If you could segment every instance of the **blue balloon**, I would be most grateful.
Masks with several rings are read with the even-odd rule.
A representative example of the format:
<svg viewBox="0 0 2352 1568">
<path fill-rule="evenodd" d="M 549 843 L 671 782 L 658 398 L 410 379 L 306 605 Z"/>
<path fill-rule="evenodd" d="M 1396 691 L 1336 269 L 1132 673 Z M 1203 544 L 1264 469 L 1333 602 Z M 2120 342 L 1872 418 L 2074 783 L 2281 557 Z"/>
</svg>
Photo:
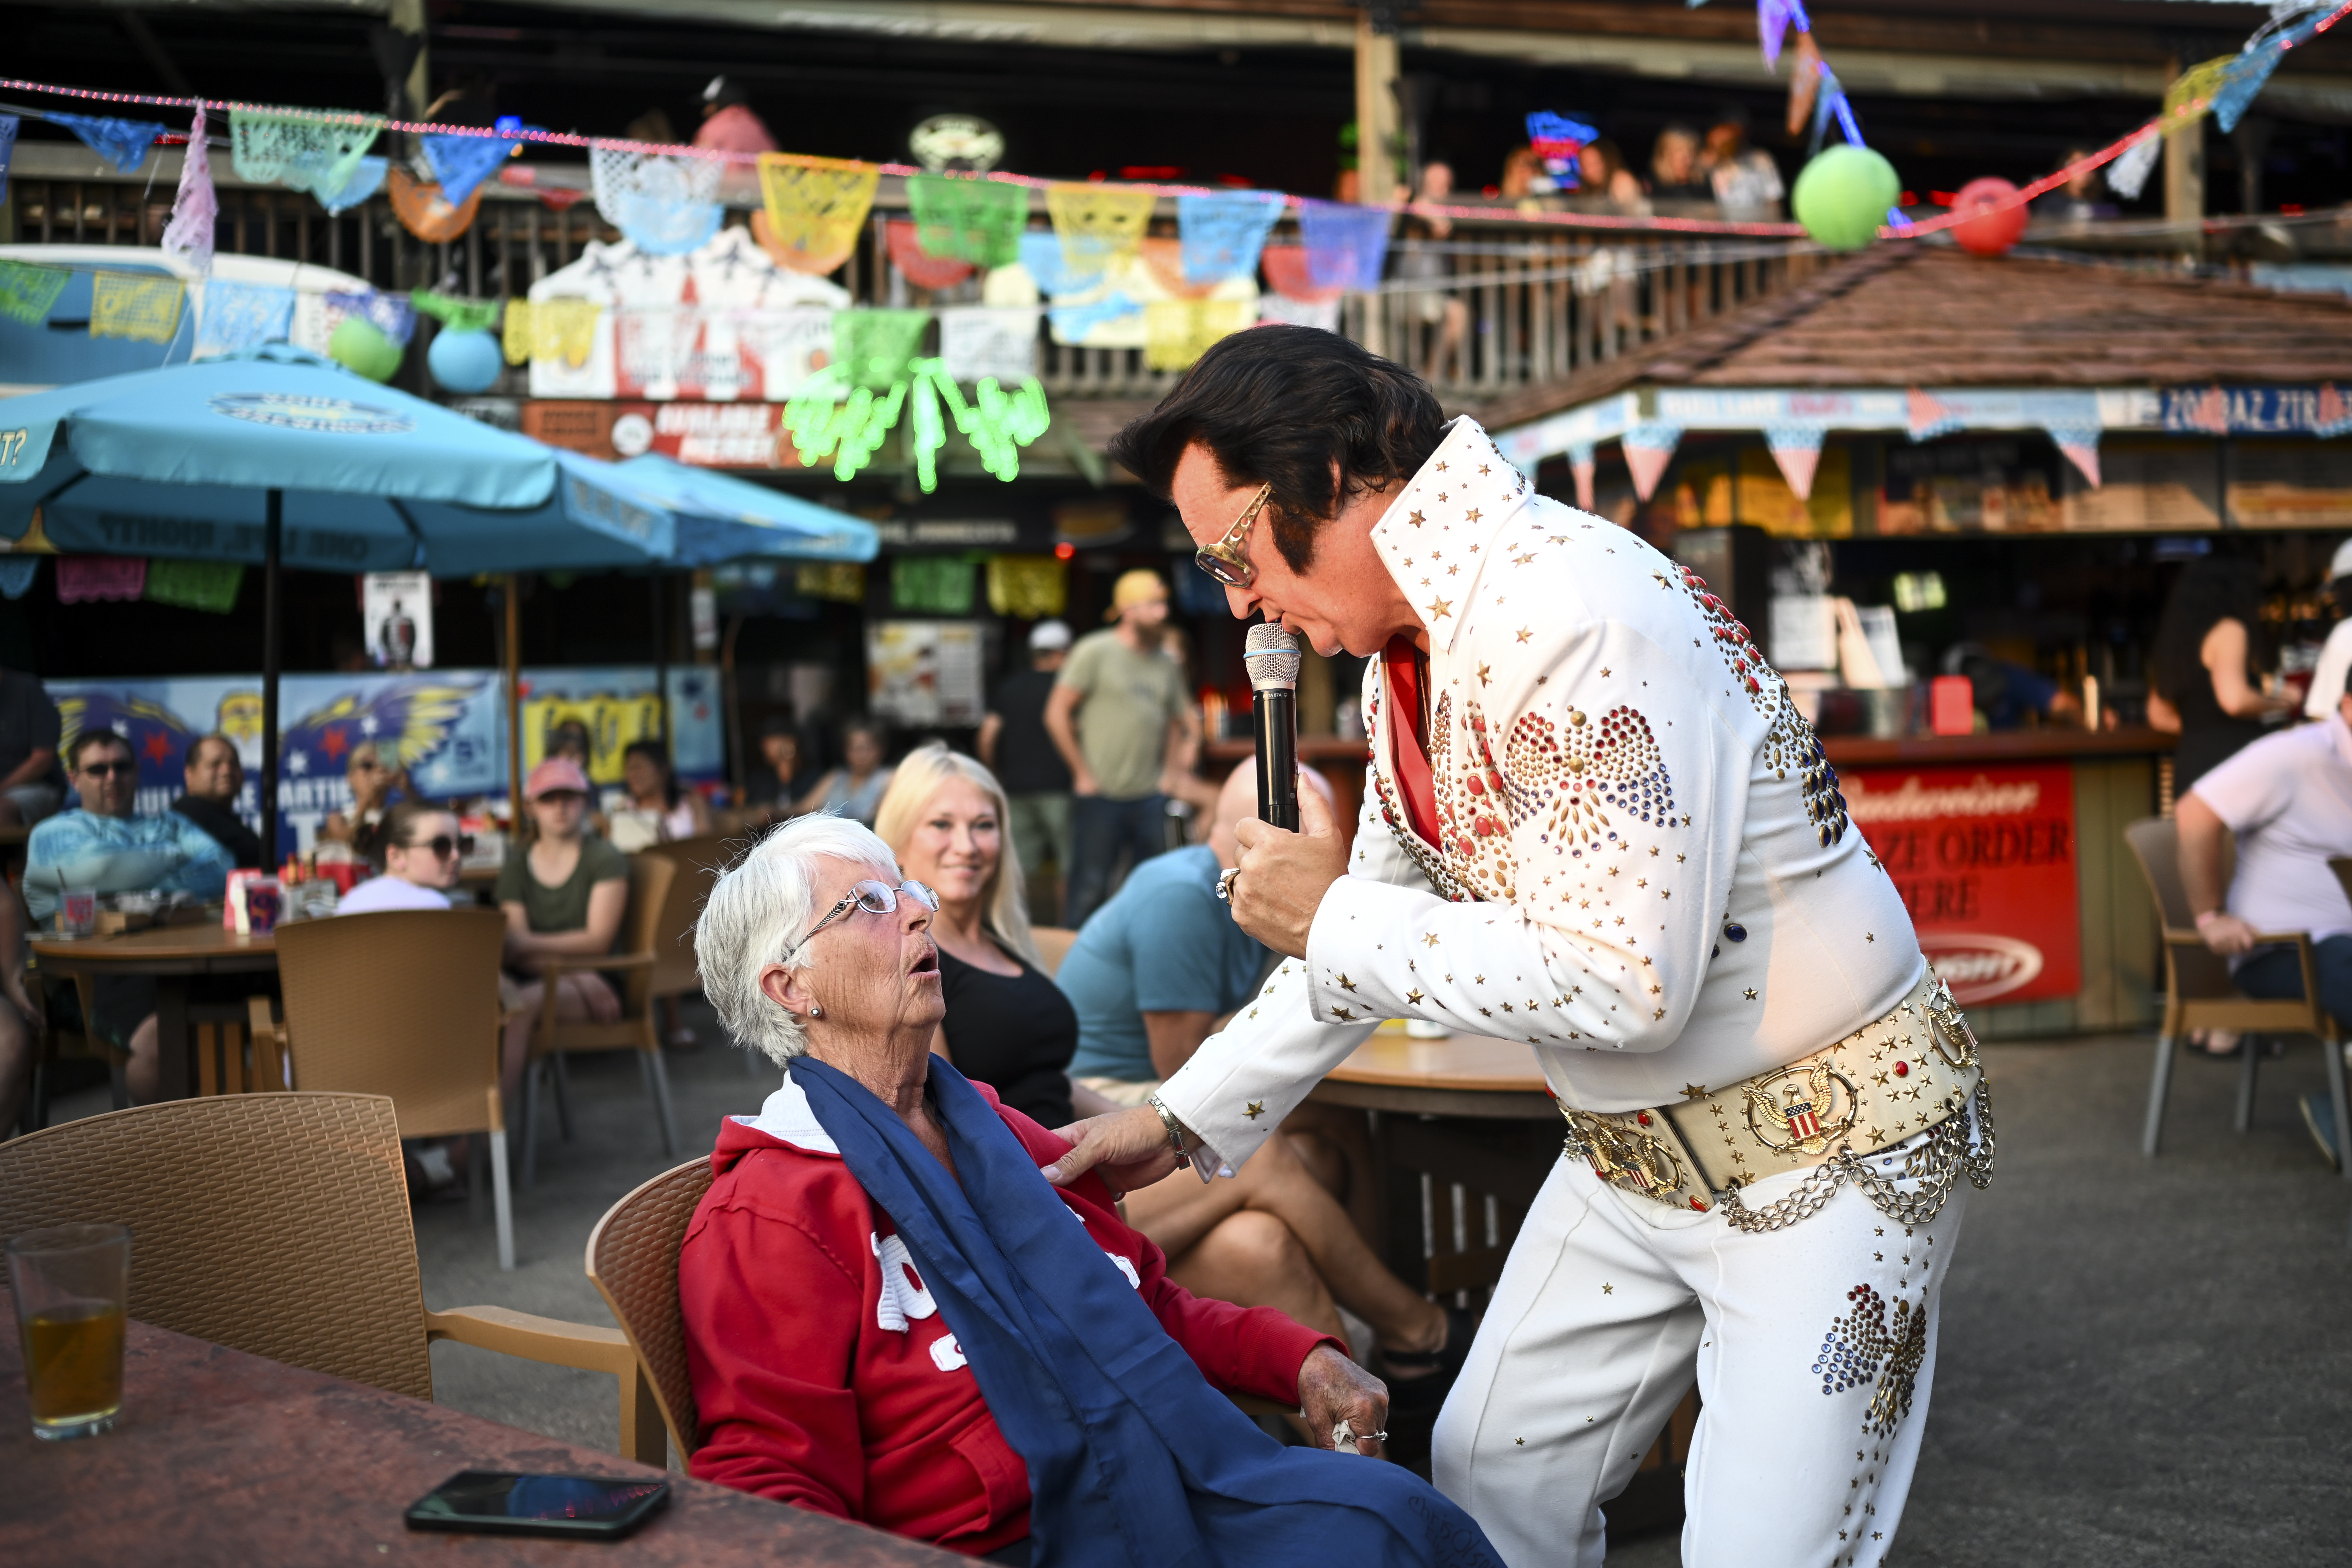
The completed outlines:
<svg viewBox="0 0 2352 1568">
<path fill-rule="evenodd" d="M 481 331 L 452 331 L 445 328 L 435 335 L 427 353 L 428 367 L 435 381 L 446 390 L 464 395 L 487 392 L 495 384 L 504 362 L 499 343 L 489 332 Z"/>
</svg>

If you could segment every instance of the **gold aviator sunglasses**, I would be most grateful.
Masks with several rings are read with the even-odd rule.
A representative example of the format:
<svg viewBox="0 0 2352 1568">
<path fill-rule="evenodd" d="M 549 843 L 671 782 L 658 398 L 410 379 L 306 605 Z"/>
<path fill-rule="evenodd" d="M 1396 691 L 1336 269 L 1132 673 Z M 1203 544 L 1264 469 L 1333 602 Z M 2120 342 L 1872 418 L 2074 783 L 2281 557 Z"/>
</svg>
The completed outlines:
<svg viewBox="0 0 2352 1568">
<path fill-rule="evenodd" d="M 1271 483 L 1264 485 L 1233 525 L 1218 542 L 1197 549 L 1194 563 L 1223 586 L 1246 589 L 1253 584 L 1255 572 L 1244 552 L 1251 528 L 1270 498 Z"/>
</svg>

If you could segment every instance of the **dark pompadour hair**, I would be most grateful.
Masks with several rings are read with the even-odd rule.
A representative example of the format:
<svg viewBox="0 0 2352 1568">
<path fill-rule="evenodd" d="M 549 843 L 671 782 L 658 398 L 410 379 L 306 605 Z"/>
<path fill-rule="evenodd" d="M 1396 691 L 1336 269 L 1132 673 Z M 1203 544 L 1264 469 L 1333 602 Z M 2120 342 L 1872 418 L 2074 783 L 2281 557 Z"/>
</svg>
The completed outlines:
<svg viewBox="0 0 2352 1568">
<path fill-rule="evenodd" d="M 1300 325 L 1265 325 L 1228 335 L 1210 348 L 1155 410 L 1120 431 L 1109 452 L 1157 495 L 1169 494 L 1178 461 L 1189 445 L 1202 443 L 1234 484 L 1273 488 L 1265 515 L 1276 546 L 1293 570 L 1305 571 L 1312 559 L 1315 528 L 1363 491 L 1413 475 L 1442 442 L 1446 421 L 1437 397 L 1418 376 L 1339 334 Z"/>
</svg>

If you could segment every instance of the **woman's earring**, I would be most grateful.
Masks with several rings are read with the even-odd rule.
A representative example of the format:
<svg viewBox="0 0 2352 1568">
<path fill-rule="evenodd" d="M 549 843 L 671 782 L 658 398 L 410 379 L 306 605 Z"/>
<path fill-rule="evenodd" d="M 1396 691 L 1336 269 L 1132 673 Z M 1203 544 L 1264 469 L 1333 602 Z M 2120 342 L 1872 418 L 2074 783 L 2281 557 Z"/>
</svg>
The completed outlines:
<svg viewBox="0 0 2352 1568">
<path fill-rule="evenodd" d="M 824 1010 L 821 1005 L 813 1004 L 810 1010 L 810 1017 L 814 1018 L 820 1018 L 824 1016 Z"/>
</svg>

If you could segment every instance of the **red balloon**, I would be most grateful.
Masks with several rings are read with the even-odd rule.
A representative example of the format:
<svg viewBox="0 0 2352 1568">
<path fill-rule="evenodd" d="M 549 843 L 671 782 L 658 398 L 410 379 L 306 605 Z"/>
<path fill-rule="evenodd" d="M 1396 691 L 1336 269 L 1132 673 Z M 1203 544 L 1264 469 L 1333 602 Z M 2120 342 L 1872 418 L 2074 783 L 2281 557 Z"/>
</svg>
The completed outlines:
<svg viewBox="0 0 2352 1568">
<path fill-rule="evenodd" d="M 1977 256 L 1994 257 L 2005 254 L 2020 240 L 2027 226 L 2028 215 L 2023 203 L 2001 208 L 1998 204 L 2016 197 L 2018 188 L 2010 182 L 1997 177 L 1983 177 L 1969 182 L 1958 193 L 1951 210 L 1963 215 L 1977 210 L 1979 216 L 1968 216 L 1951 230 L 1958 247 Z"/>
</svg>

